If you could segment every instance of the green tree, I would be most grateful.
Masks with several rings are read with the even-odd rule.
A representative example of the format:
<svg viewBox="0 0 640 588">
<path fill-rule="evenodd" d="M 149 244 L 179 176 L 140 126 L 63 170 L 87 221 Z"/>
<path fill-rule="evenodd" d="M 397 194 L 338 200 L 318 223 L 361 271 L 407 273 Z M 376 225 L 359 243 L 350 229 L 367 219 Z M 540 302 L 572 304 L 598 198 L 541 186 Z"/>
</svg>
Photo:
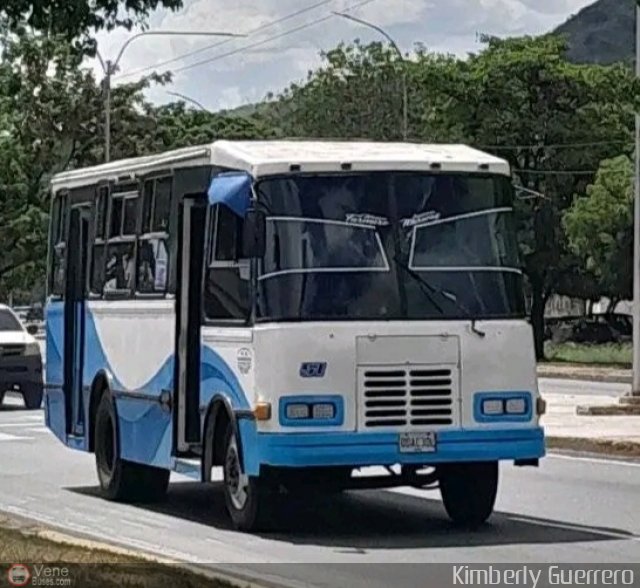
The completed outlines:
<svg viewBox="0 0 640 588">
<path fill-rule="evenodd" d="M 403 76 L 407 79 L 409 102 L 409 135 L 418 139 L 434 129 L 432 123 L 440 124 L 437 120 L 429 119 L 426 113 L 429 108 L 435 109 L 452 72 L 453 58 L 428 54 L 419 46 L 414 57 L 401 60 L 393 49 L 379 42 L 364 45 L 357 41 L 351 45 L 341 44 L 333 50 L 323 53 L 324 65 L 315 71 L 309 72 L 306 82 L 292 85 L 279 96 L 271 111 L 277 125 L 286 136 L 325 138 L 359 138 L 373 140 L 401 140 L 403 136 Z"/>
<path fill-rule="evenodd" d="M 182 0 L 10 0 L 3 0 L 0 6 L 0 22 L 4 22 L 14 32 L 37 31 L 53 36 L 60 36 L 63 40 L 76 42 L 76 46 L 92 52 L 95 48 L 95 41 L 89 36 L 89 32 L 103 29 L 110 30 L 120 26 L 130 29 L 135 25 L 143 25 L 151 11 L 159 7 L 163 7 L 175 10 L 182 7 Z"/>
<path fill-rule="evenodd" d="M 52 175 L 67 168 L 93 164 L 103 160 L 102 121 L 103 102 L 100 88 L 90 72 L 81 68 L 81 56 L 66 43 L 42 35 L 6 34 L 0 41 L 0 174 L 0 247 L 4 253 L 0 263 L 0 282 L 25 282 L 24 275 L 43 277 L 49 205 L 48 184 Z M 155 130 L 154 122 L 140 111 L 144 101 L 141 89 L 151 81 L 144 80 L 137 84 L 117 88 L 114 94 L 114 109 L 117 113 L 114 129 L 114 145 L 120 155 L 134 154 L 139 145 L 135 140 L 144 130 L 147 134 Z"/>
<path fill-rule="evenodd" d="M 631 159 L 625 155 L 602 162 L 594 183 L 588 186 L 584 196 L 577 196 L 572 206 L 564 215 L 564 222 L 571 249 L 583 260 L 587 269 L 593 271 L 597 278 L 603 294 L 610 298 L 613 308 L 616 302 L 622 299 L 630 299 L 632 295 L 633 255 L 633 209 L 634 201 L 633 178 L 633 165 Z"/>
<path fill-rule="evenodd" d="M 545 195 L 541 198 L 518 201 L 516 209 L 525 271 L 531 285 L 533 322 L 537 357 L 543 357 L 544 310 L 547 299 L 574 276 L 579 287 L 581 274 L 569 249 L 562 221 L 564 211 L 571 205 L 575 193 L 581 193 L 593 177 L 589 172 L 596 169 L 600 161 L 620 152 L 620 145 L 632 140 L 633 118 L 639 95 L 638 84 L 631 71 L 622 66 L 607 67 L 571 64 L 565 60 L 566 44 L 562 39 L 551 37 L 504 39 L 487 38 L 485 50 L 461 64 L 466 82 L 453 88 L 463 88 L 462 94 L 453 97 L 452 105 L 458 118 L 462 117 L 468 141 L 504 156 L 511 162 L 516 183 Z"/>
<path fill-rule="evenodd" d="M 226 115 L 188 108 L 183 101 L 156 107 L 147 104 L 146 111 L 148 117 L 156 123 L 152 132 L 140 138 L 148 142 L 151 138 L 151 151 L 156 152 L 201 144 L 211 143 L 216 140 L 239 140 L 262 139 L 273 137 L 275 133 L 274 129 L 265 121 L 255 116 L 240 116 Z"/>
</svg>

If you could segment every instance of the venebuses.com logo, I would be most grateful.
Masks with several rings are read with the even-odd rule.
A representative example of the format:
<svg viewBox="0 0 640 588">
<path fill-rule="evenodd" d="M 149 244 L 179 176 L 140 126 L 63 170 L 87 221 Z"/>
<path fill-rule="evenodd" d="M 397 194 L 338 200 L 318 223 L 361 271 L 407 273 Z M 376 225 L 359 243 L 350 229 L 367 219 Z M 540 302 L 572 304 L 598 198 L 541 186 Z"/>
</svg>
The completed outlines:
<svg viewBox="0 0 640 588">
<path fill-rule="evenodd" d="M 22 564 L 14 564 L 7 570 L 7 575 L 8 581 L 11 586 L 19 587 L 23 587 L 27 585 L 31 578 L 31 573 L 29 569 L 26 565 Z"/>
</svg>

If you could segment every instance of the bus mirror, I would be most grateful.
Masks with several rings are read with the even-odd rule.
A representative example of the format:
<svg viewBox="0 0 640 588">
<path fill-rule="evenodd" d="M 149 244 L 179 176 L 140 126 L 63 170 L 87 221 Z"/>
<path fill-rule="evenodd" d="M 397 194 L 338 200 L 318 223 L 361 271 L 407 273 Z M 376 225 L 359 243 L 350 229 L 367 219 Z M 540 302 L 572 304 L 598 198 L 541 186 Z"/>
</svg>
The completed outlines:
<svg viewBox="0 0 640 588">
<path fill-rule="evenodd" d="M 266 217 L 265 212 L 251 208 L 247 212 L 244 220 L 244 224 L 242 246 L 242 257 L 248 259 L 255 259 L 264 257 L 266 246 Z"/>
</svg>

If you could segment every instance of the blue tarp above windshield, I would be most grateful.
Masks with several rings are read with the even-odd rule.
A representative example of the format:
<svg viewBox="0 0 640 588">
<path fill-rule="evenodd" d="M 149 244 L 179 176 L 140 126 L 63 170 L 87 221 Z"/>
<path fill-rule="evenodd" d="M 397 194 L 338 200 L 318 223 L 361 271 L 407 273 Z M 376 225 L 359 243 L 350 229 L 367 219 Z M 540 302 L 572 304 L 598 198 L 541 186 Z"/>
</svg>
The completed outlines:
<svg viewBox="0 0 640 588">
<path fill-rule="evenodd" d="M 213 205 L 218 204 L 222 204 L 229 208 L 238 216 L 245 217 L 251 201 L 251 193 L 252 179 L 250 175 L 244 172 L 227 172 L 217 175 L 212 181 L 208 193 L 209 203 Z"/>
</svg>

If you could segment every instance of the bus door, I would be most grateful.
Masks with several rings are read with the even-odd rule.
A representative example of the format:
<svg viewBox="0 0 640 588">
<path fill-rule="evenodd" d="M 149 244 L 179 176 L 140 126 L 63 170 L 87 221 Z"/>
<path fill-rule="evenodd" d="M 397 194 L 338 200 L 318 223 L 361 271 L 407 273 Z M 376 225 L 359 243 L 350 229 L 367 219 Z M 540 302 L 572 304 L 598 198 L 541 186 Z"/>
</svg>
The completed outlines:
<svg viewBox="0 0 640 588">
<path fill-rule="evenodd" d="M 64 386 L 66 425 L 67 435 L 84 436 L 83 373 L 83 366 L 85 331 L 85 303 L 87 291 L 89 232 L 91 215 L 90 205 L 83 204 L 71 208 L 70 212 L 67 254 L 67 264 L 65 288 L 64 319 Z"/>
<path fill-rule="evenodd" d="M 202 294 L 202 275 L 204 262 L 207 204 L 204 195 L 185 197 L 181 205 L 178 237 L 179 241 L 178 249 L 176 311 L 175 364 L 173 400 L 173 449 L 173 454 L 177 456 L 189 454 L 191 448 L 200 443 L 200 385 Z"/>
</svg>

